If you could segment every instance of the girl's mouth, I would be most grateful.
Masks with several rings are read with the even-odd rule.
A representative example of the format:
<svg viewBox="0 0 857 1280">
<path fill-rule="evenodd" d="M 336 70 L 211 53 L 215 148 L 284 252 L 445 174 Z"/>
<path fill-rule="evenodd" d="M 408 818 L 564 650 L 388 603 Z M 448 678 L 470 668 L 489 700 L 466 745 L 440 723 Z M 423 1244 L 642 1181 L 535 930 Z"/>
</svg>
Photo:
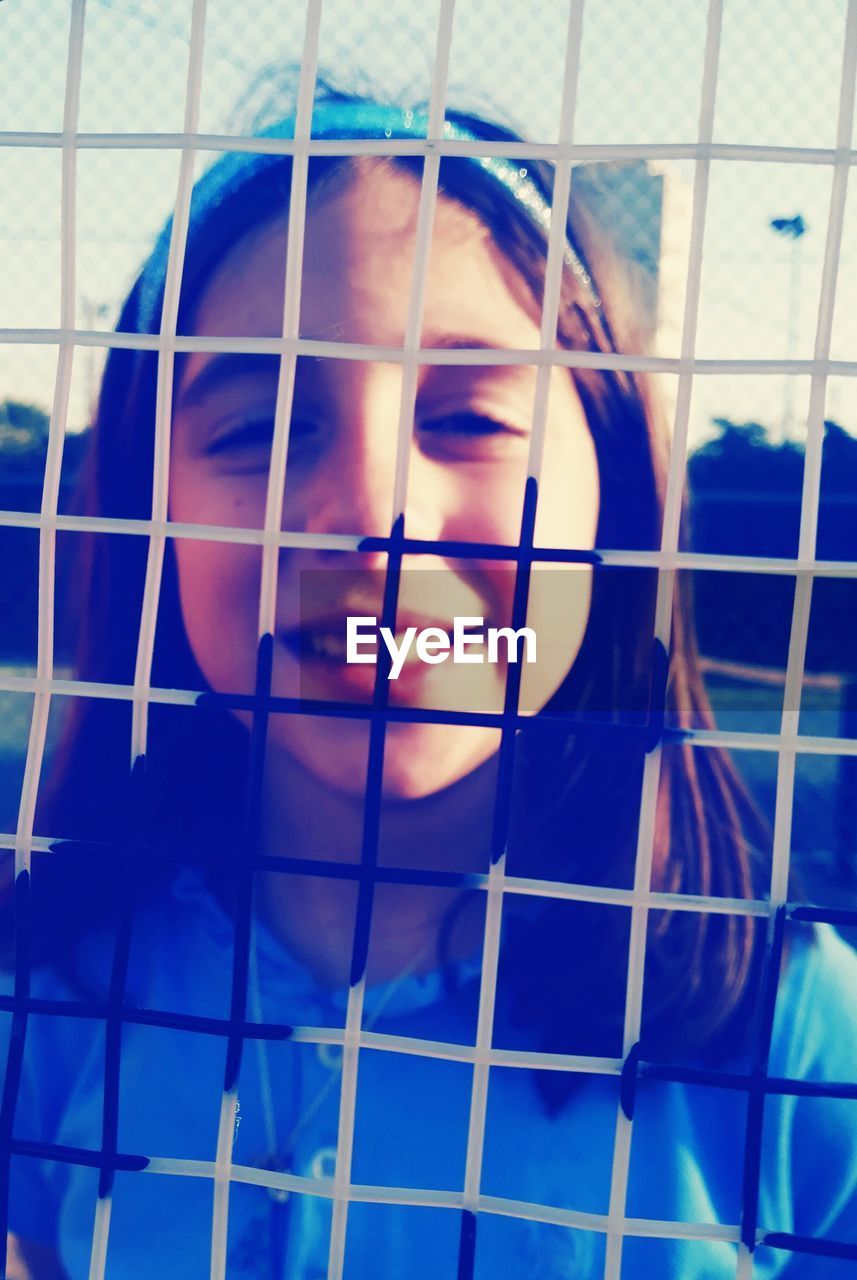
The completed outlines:
<svg viewBox="0 0 857 1280">
<path fill-rule="evenodd" d="M 343 662 L 347 662 L 347 641 L 344 631 L 299 627 L 282 632 L 280 637 L 285 646 L 298 657 L 323 658 Z M 397 647 L 401 647 L 406 640 L 405 627 L 394 632 L 394 640 Z M 418 660 L 416 649 L 412 644 L 407 651 L 405 665 Z M 375 652 L 379 653 L 384 647 L 382 638 L 376 630 L 375 635 Z M 365 633 L 362 639 L 364 647 L 361 651 L 365 653 Z M 353 665 L 369 665 L 364 663 Z"/>
<path fill-rule="evenodd" d="M 375 661 L 349 662 L 344 624 L 340 630 L 326 627 L 297 627 L 281 632 L 278 639 L 300 667 L 301 696 L 311 698 L 323 697 L 362 702 L 372 701 L 376 681 L 377 655 L 385 648 L 381 636 L 376 631 L 374 651 L 370 645 L 363 648 L 363 654 L 375 653 Z M 415 693 L 431 675 L 433 666 L 419 659 L 415 646 L 411 645 L 396 679 L 388 679 L 387 684 L 389 701 L 401 703 L 412 700 Z M 396 631 L 394 638 L 397 646 L 401 646 L 406 634 L 403 628 Z"/>
<path fill-rule="evenodd" d="M 301 628 L 283 635 L 284 644 L 299 657 L 322 658 L 338 662 L 345 662 L 347 654 L 346 636 L 334 632 L 318 631 Z"/>
</svg>

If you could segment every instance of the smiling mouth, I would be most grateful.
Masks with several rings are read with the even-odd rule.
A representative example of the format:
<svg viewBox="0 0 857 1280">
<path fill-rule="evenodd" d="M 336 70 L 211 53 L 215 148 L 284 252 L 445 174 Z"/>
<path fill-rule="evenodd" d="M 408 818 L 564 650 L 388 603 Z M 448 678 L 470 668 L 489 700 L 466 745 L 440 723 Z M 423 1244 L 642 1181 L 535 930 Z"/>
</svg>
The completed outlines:
<svg viewBox="0 0 857 1280">
<path fill-rule="evenodd" d="M 346 635 L 341 631 L 298 627 L 280 633 L 280 640 L 293 655 L 299 658 L 319 659 L 334 663 L 345 663 L 347 656 Z M 406 628 L 402 627 L 394 633 L 395 644 L 399 648 L 404 641 Z M 385 646 L 379 629 L 374 632 L 377 653 Z M 411 646 L 404 664 L 408 667 L 416 656 L 415 647 Z M 363 634 L 366 641 L 373 634 L 368 628 Z M 447 633 L 451 645 L 452 635 Z"/>
<path fill-rule="evenodd" d="M 296 656 L 302 658 L 320 658 L 330 661 L 345 662 L 347 649 L 345 636 L 339 633 L 317 631 L 301 628 L 283 633 L 281 638 L 286 647 Z"/>
</svg>

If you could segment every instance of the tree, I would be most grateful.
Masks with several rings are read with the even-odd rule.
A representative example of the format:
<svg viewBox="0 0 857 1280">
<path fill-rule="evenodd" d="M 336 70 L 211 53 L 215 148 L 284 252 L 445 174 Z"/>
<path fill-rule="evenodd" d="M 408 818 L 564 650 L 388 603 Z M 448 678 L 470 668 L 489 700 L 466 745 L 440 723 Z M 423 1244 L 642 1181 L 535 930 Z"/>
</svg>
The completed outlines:
<svg viewBox="0 0 857 1280">
<path fill-rule="evenodd" d="M 720 434 L 694 453 L 688 461 L 688 479 L 691 496 L 691 541 L 697 551 L 749 557 L 794 558 L 798 552 L 805 451 L 791 441 L 772 444 L 764 427 L 756 422 L 736 423 L 726 419 L 716 419 Z M 785 666 L 793 607 L 794 581 L 789 574 L 716 572 L 695 574 L 694 592 L 697 626 L 703 651 L 710 655 L 765 666 Z M 857 558 L 857 439 L 833 421 L 825 421 L 815 555 L 820 560 L 852 560 Z M 819 576 L 814 585 L 806 664 L 809 670 L 853 672 L 857 660 L 852 631 L 842 623 L 857 611 L 857 585 L 853 579 Z"/>
<path fill-rule="evenodd" d="M 49 414 L 39 406 L 13 400 L 6 400 L 0 403 L 0 449 L 3 453 L 38 454 L 44 451 L 47 445 L 50 422 Z"/>
</svg>

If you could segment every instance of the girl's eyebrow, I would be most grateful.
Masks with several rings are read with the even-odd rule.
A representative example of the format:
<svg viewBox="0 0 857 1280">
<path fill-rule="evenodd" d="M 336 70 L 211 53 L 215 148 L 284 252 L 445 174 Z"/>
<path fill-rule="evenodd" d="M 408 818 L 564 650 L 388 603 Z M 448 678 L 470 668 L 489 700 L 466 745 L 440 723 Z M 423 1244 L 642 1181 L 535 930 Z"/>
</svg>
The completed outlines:
<svg viewBox="0 0 857 1280">
<path fill-rule="evenodd" d="M 177 412 L 197 407 L 222 388 L 241 378 L 277 377 L 279 356 L 260 353 L 227 353 L 215 354 L 179 392 L 176 404 Z M 473 335 L 439 332 L 426 334 L 420 349 L 429 350 L 509 350 L 508 345 Z M 529 366 L 478 366 L 484 377 L 492 370 L 507 377 L 521 376 L 522 370 L 531 373 Z M 452 374 L 456 366 L 450 366 L 448 373 Z"/>
<path fill-rule="evenodd" d="M 524 363 L 473 364 L 455 362 L 451 364 L 439 366 L 426 365 L 423 373 L 428 381 L 442 374 L 447 380 L 465 377 L 482 381 L 493 380 L 508 384 L 527 384 L 535 379 L 535 366 Z M 464 350 L 504 352 L 513 349 L 507 341 L 494 341 L 483 336 L 439 331 L 424 332 L 421 350 Z"/>
<path fill-rule="evenodd" d="M 176 407 L 178 411 L 198 406 L 218 390 L 240 378 L 253 377 L 277 377 L 279 356 L 260 353 L 219 353 L 206 363 L 203 367 L 179 392 Z"/>
<path fill-rule="evenodd" d="M 421 344 L 421 349 L 430 350 L 487 350 L 506 351 L 510 349 L 509 343 L 495 341 L 474 335 L 445 332 L 430 332 L 424 332 Z"/>
</svg>

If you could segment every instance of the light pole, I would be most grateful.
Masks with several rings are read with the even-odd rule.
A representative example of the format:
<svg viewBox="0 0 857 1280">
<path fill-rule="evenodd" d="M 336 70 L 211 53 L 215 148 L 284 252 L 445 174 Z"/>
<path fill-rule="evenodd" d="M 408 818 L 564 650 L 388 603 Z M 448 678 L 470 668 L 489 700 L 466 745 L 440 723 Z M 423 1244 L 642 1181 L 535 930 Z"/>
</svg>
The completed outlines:
<svg viewBox="0 0 857 1280">
<path fill-rule="evenodd" d="M 791 241 L 791 251 L 788 306 L 787 359 L 791 361 L 795 357 L 797 344 L 800 297 L 800 281 L 801 273 L 800 242 L 808 230 L 807 225 L 802 215 L 798 213 L 791 217 L 779 217 L 770 219 L 769 226 L 775 234 L 785 237 Z M 783 407 L 783 435 L 790 434 L 794 417 L 793 398 L 793 374 L 786 373 Z"/>
</svg>

